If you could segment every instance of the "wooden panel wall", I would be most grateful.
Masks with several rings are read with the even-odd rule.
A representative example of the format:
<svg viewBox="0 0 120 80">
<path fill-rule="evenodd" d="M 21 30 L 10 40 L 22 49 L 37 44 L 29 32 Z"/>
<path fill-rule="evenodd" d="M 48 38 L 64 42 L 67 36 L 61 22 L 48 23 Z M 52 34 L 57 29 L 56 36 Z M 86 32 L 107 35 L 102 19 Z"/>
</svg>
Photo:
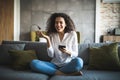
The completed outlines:
<svg viewBox="0 0 120 80">
<path fill-rule="evenodd" d="M 1 44 L 2 40 L 13 40 L 14 32 L 14 0 L 0 0 L 0 42 Z"/>
</svg>

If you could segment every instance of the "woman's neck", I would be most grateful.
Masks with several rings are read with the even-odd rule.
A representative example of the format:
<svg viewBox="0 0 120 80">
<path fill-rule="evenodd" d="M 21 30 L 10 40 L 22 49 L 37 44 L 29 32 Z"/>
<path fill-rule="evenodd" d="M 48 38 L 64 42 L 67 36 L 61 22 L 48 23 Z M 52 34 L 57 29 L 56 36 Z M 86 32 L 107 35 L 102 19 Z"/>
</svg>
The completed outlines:
<svg viewBox="0 0 120 80">
<path fill-rule="evenodd" d="M 58 33 L 59 35 L 60 41 L 62 41 L 64 36 L 64 32 Z"/>
</svg>

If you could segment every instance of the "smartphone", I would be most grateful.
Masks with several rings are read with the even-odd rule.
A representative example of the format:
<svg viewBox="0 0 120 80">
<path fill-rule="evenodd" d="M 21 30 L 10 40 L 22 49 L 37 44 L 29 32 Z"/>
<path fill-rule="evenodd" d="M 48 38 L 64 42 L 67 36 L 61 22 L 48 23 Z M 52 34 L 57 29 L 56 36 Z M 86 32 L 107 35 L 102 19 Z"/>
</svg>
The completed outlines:
<svg viewBox="0 0 120 80">
<path fill-rule="evenodd" d="M 64 45 L 59 45 L 58 48 L 66 48 L 66 46 Z"/>
<path fill-rule="evenodd" d="M 40 31 L 42 29 L 38 26 L 37 26 Z"/>
</svg>

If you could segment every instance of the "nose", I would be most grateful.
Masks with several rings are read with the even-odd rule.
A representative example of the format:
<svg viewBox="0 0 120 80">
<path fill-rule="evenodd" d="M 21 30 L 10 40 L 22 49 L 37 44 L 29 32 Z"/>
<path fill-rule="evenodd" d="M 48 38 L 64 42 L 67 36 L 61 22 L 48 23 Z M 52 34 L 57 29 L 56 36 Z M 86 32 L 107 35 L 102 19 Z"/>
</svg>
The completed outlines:
<svg viewBox="0 0 120 80">
<path fill-rule="evenodd" d="M 59 21 L 56 25 L 59 26 L 60 26 L 60 25 Z"/>
</svg>

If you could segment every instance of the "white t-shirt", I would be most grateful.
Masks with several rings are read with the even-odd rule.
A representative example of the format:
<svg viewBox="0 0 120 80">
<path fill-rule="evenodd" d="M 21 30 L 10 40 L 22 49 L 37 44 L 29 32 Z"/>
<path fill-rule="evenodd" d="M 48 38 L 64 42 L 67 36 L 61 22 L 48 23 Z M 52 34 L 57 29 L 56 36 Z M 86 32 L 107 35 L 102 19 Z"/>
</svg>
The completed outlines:
<svg viewBox="0 0 120 80">
<path fill-rule="evenodd" d="M 59 36 L 56 32 L 56 34 L 51 34 L 50 37 L 52 46 L 51 46 L 47 49 L 48 53 L 49 56 L 52 57 L 52 61 L 50 61 L 60 67 L 63 66 L 65 66 L 63 65 L 71 61 L 71 59 L 72 59 L 78 56 L 78 48 L 77 35 L 75 31 L 71 31 L 70 33 L 65 33 L 65 34 L 62 41 L 61 42 Z M 62 53 L 58 48 L 59 45 L 65 45 L 67 50 L 69 50 L 71 52 L 71 56 L 65 53 Z"/>
</svg>

